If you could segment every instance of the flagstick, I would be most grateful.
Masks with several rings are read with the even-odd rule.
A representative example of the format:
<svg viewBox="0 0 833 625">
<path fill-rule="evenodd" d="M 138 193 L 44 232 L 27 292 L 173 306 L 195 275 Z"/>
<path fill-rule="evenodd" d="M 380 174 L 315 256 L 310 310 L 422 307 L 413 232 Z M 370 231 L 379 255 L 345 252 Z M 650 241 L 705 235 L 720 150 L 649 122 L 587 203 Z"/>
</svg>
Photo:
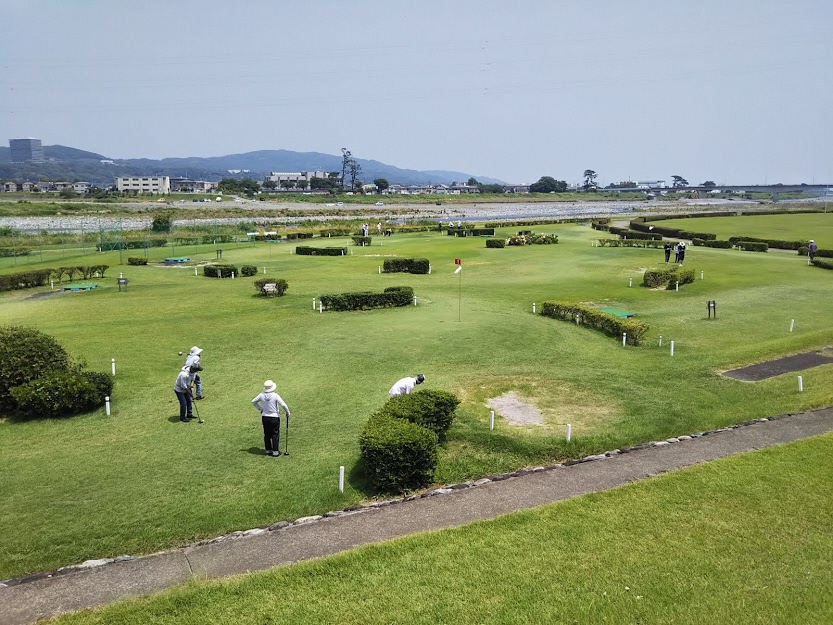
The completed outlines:
<svg viewBox="0 0 833 625">
<path fill-rule="evenodd" d="M 462 270 L 459 273 L 459 284 L 458 307 L 458 322 L 461 322 L 461 309 L 462 287 Z M 462 265 L 460 265 L 460 269 L 462 269 Z"/>
</svg>

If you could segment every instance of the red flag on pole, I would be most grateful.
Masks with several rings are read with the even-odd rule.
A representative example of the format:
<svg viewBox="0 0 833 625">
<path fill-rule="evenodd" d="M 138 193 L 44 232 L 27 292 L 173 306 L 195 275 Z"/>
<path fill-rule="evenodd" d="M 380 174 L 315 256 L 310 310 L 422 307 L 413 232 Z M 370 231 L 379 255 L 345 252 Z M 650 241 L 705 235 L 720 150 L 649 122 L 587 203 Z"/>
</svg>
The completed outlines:
<svg viewBox="0 0 833 625">
<path fill-rule="evenodd" d="M 461 259 L 457 258 L 456 260 L 455 258 L 455 264 L 457 265 L 461 265 L 462 263 Z"/>
</svg>

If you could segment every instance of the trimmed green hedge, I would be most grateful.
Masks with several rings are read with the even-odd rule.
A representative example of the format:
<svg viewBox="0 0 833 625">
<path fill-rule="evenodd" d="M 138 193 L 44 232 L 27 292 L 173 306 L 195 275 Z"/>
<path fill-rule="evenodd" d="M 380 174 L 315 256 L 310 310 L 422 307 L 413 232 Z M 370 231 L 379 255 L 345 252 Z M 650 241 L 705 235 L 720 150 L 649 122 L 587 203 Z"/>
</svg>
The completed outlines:
<svg viewBox="0 0 833 625">
<path fill-rule="evenodd" d="M 789 241 L 743 236 L 733 236 L 728 238 L 728 241 L 739 248 L 741 243 L 746 244 L 751 242 L 766 243 L 768 247 L 780 249 L 790 249 L 797 250 L 808 245 L 809 241 Z M 764 251 L 759 249 L 749 250 L 752 251 Z"/>
<path fill-rule="evenodd" d="M 580 323 L 607 334 L 621 339 L 623 333 L 627 333 L 626 342 L 632 345 L 639 345 L 649 327 L 642 322 L 632 319 L 623 319 L 590 307 L 579 304 L 551 302 L 544 302 L 542 308 L 541 315 L 557 319 L 565 320 L 575 323 L 577 315 Z"/>
<path fill-rule="evenodd" d="M 676 283 L 678 280 L 681 286 L 685 284 L 693 283 L 695 278 L 695 271 L 692 267 L 683 269 L 676 265 L 668 266 L 646 271 L 643 276 L 643 285 L 650 288 L 657 288 L 664 285 L 666 289 L 671 290 L 676 288 Z"/>
<path fill-rule="evenodd" d="M 352 239 L 355 245 L 360 246 L 370 246 L 372 243 L 372 237 L 368 236 L 353 236 Z"/>
<path fill-rule="evenodd" d="M 833 270 L 833 262 L 815 258 L 811 262 L 812 265 L 821 268 L 826 269 Z"/>
<path fill-rule="evenodd" d="M 26 418 L 43 418 L 62 417 L 87 412 L 104 405 L 105 399 L 112 391 L 112 379 L 105 373 L 72 370 L 55 372 L 10 389 L 10 393 L 16 404 L 16 413 Z"/>
<path fill-rule="evenodd" d="M 438 437 L 434 432 L 417 424 L 378 412 L 369 419 L 359 438 L 360 449 L 366 471 L 372 485 L 380 491 L 397 493 L 424 487 L 431 483 L 437 463 L 438 453 Z"/>
<path fill-rule="evenodd" d="M 599 244 L 603 247 L 607 246 L 612 247 L 628 247 L 651 248 L 660 248 L 664 247 L 664 242 L 660 240 L 622 239 L 598 239 Z"/>
<path fill-rule="evenodd" d="M 241 268 L 241 275 L 245 277 L 249 277 L 254 276 L 258 274 L 258 267 L 251 265 L 242 265 Z"/>
<path fill-rule="evenodd" d="M 733 247 L 732 243 L 730 241 L 714 240 L 705 240 L 698 238 L 693 238 L 691 243 L 695 246 L 702 246 L 714 248 L 729 249 Z"/>
<path fill-rule="evenodd" d="M 320 237 L 325 238 L 343 236 L 347 236 L 354 232 L 350 229 L 345 229 L 331 228 L 320 231 Z"/>
<path fill-rule="evenodd" d="M 506 240 L 501 238 L 496 238 L 492 239 L 486 239 L 486 248 L 505 248 Z"/>
<path fill-rule="evenodd" d="M 716 235 L 712 233 L 704 233 L 688 231 L 682 229 L 660 226 L 650 223 L 646 223 L 640 220 L 632 220 L 629 224 L 630 229 L 646 233 L 658 234 L 665 237 L 688 239 L 716 240 Z"/>
<path fill-rule="evenodd" d="M 384 260 L 383 267 L 383 272 L 388 273 L 396 273 L 401 272 L 415 274 L 428 274 L 430 266 L 429 260 L 422 258 L 390 258 Z"/>
<path fill-rule="evenodd" d="M 511 246 L 558 244 L 558 239 L 557 235 L 551 234 L 537 234 L 530 232 L 530 234 L 514 236 L 510 236 L 508 240 L 508 245 Z"/>
<path fill-rule="evenodd" d="M 447 228 L 447 235 L 463 237 L 468 236 L 495 236 L 495 227 L 489 227 L 477 228 L 473 225 L 467 224 L 460 228 L 454 227 Z"/>
<path fill-rule="evenodd" d="M 23 247 L 0 247 L 0 257 L 7 257 L 26 256 L 31 253 L 31 248 Z"/>
<path fill-rule="evenodd" d="M 286 236 L 287 240 L 298 240 L 309 239 L 313 238 L 315 233 L 311 232 L 294 232 L 292 233 L 287 233 Z"/>
<path fill-rule="evenodd" d="M 299 255 L 324 256 L 343 256 L 347 255 L 347 248 L 331 247 L 321 248 L 305 246 L 297 246 L 295 249 L 295 253 Z"/>
<path fill-rule="evenodd" d="M 365 292 L 359 292 L 324 295 L 320 295 L 320 302 L 325 310 L 342 311 L 349 311 L 388 307 L 400 307 L 412 304 L 414 295 L 412 287 L 387 287 L 383 293 Z"/>
<path fill-rule="evenodd" d="M 267 284 L 275 284 L 276 288 L 275 294 L 278 296 L 283 296 L 288 288 L 288 283 L 285 279 L 267 278 L 261 278 L 253 282 L 255 289 L 263 295 L 263 287 Z"/>
<path fill-rule="evenodd" d="M 766 242 L 750 241 L 742 240 L 738 240 L 733 243 L 737 248 L 744 251 L 763 252 L 768 252 L 768 243 Z"/>
<path fill-rule="evenodd" d="M 443 441 L 453 421 L 454 413 L 460 401 L 453 393 L 437 390 L 420 390 L 410 394 L 393 397 L 388 401 L 378 413 L 397 418 L 406 420 L 426 428 L 434 432 Z"/>
<path fill-rule="evenodd" d="M 829 258 L 833 258 L 833 250 L 829 249 L 824 249 L 818 248 L 815 255 L 817 257 Z M 809 256 L 809 247 L 799 247 L 797 254 L 803 256 Z"/>
<path fill-rule="evenodd" d="M 11 274 L 0 275 L 0 292 L 38 287 L 49 284 L 50 277 L 55 271 L 51 269 L 42 269 L 38 270 L 33 270 Z"/>
<path fill-rule="evenodd" d="M 129 265 L 140 266 L 147 265 L 149 259 L 142 257 L 128 257 L 127 261 Z"/>
<path fill-rule="evenodd" d="M 240 275 L 236 266 L 232 265 L 206 265 L 204 268 L 204 276 L 215 278 L 230 278 L 233 272 L 235 276 Z"/>
</svg>

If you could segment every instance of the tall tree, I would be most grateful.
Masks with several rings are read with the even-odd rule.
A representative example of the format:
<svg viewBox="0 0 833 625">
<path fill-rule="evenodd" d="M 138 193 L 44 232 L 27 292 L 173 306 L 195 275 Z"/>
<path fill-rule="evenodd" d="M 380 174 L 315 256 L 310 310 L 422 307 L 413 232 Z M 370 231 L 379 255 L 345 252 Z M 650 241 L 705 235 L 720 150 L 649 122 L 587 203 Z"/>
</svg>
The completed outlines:
<svg viewBox="0 0 833 625">
<path fill-rule="evenodd" d="M 387 179 L 383 178 L 378 178 L 373 181 L 378 191 L 382 192 L 388 189 L 390 185 Z"/>
<path fill-rule="evenodd" d="M 700 186 L 713 188 L 717 186 L 715 182 L 711 180 L 707 180 L 700 184 L 702 185 Z"/>
<path fill-rule="evenodd" d="M 343 190 L 346 184 L 346 177 L 349 170 L 350 163 L 352 159 L 352 155 L 350 151 L 345 148 L 341 148 L 342 156 L 341 184 Z"/>
<path fill-rule="evenodd" d="M 672 187 L 677 188 L 690 186 L 687 180 L 681 176 L 677 175 L 672 175 Z"/>
<path fill-rule="evenodd" d="M 467 182 L 467 185 L 472 186 L 479 186 L 479 183 L 475 177 L 470 177 Z"/>
<path fill-rule="evenodd" d="M 534 193 L 549 193 L 566 191 L 567 187 L 566 181 L 559 181 L 550 176 L 542 176 L 537 182 L 530 185 L 529 190 Z"/>
<path fill-rule="evenodd" d="M 586 169 L 583 174 L 584 180 L 583 187 L 585 191 L 597 190 L 597 185 L 596 181 L 597 173 L 591 169 Z"/>
<path fill-rule="evenodd" d="M 362 170 L 361 166 L 356 159 L 351 158 L 348 165 L 348 169 L 350 178 L 351 186 L 351 191 L 355 190 L 357 177 L 361 174 Z"/>
</svg>

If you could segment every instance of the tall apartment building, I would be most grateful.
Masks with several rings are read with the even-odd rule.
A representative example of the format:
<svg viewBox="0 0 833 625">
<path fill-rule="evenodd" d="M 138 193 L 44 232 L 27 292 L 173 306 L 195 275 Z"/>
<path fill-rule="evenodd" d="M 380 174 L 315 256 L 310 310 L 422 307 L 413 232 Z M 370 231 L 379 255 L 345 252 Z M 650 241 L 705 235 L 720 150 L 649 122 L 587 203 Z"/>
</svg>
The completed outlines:
<svg viewBox="0 0 833 625">
<path fill-rule="evenodd" d="M 150 177 L 120 177 L 116 178 L 116 187 L 119 192 L 127 191 L 139 194 L 169 194 L 171 190 L 170 176 L 152 176 Z"/>
<path fill-rule="evenodd" d="M 20 139 L 9 139 L 10 155 L 12 162 L 22 163 L 23 162 L 44 162 L 45 160 L 42 144 L 40 139 L 28 138 L 22 138 Z"/>
</svg>

